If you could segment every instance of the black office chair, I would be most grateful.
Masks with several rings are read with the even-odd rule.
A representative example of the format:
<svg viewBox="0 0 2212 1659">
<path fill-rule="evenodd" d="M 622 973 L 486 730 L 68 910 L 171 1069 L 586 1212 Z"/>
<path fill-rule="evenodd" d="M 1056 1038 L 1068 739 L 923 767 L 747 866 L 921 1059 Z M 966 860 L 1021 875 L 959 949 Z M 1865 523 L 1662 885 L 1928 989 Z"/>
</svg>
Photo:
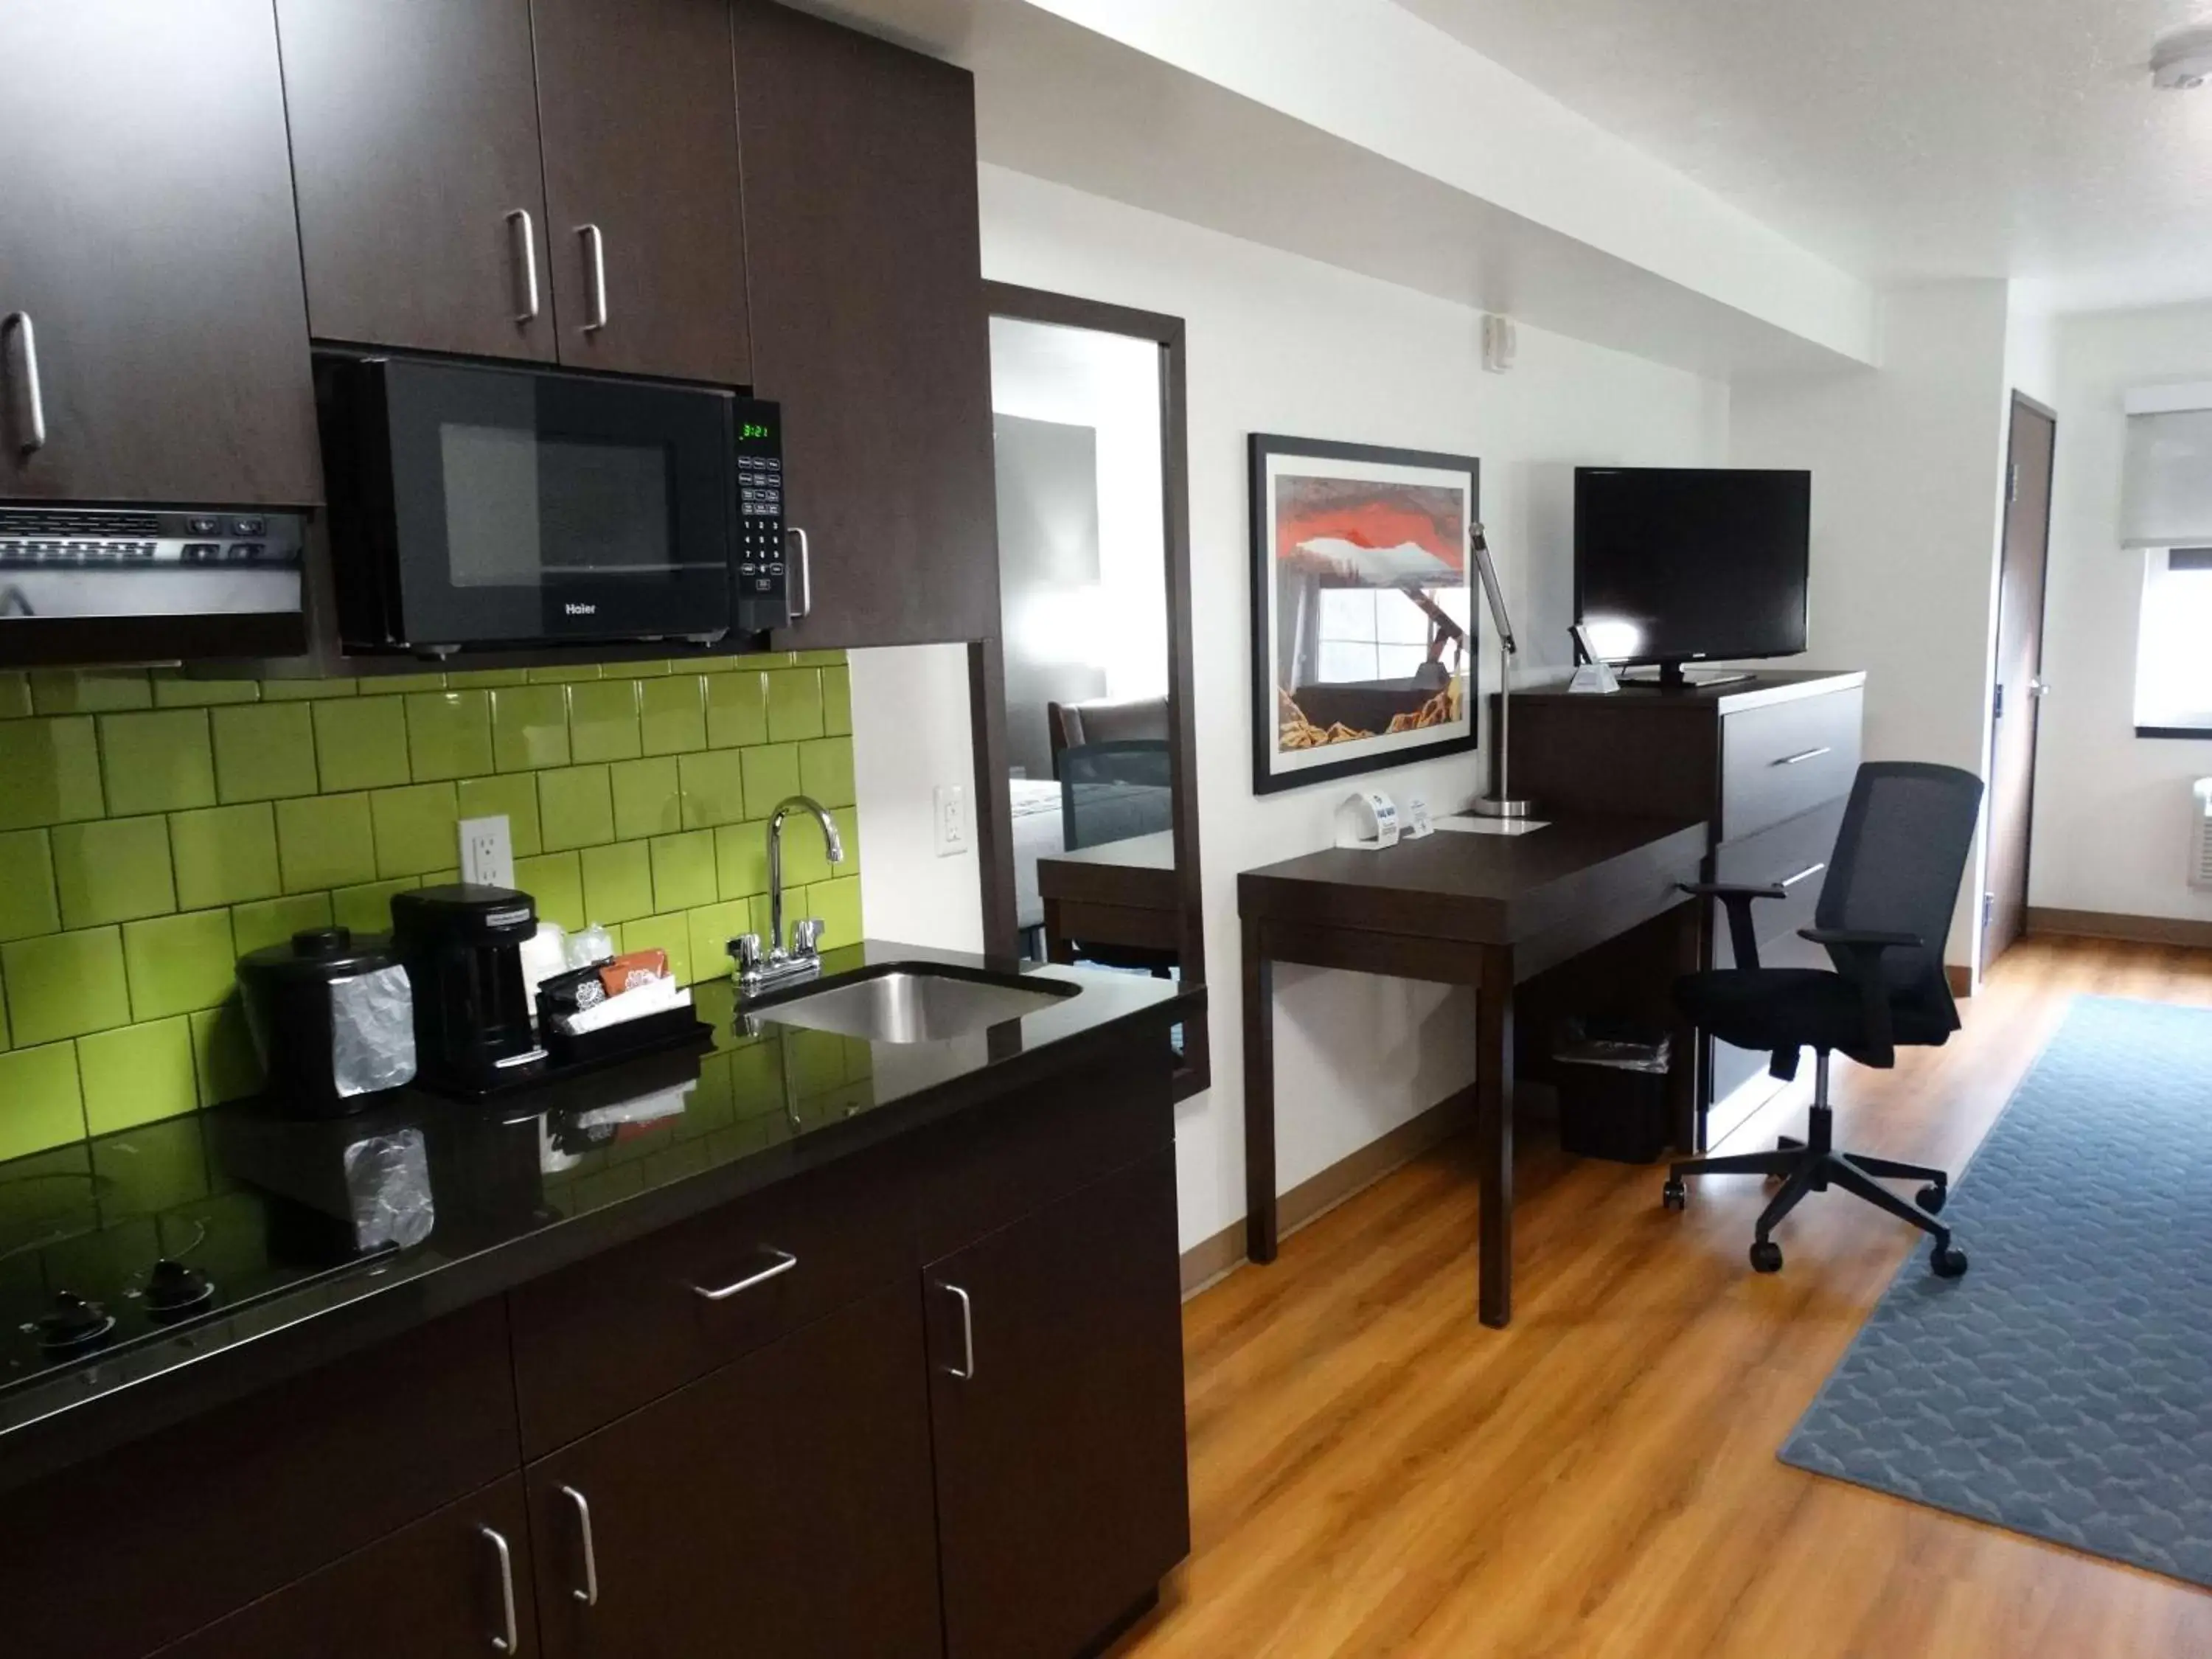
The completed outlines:
<svg viewBox="0 0 2212 1659">
<path fill-rule="evenodd" d="M 1933 1272 L 1954 1279 L 1966 1271 L 1967 1259 L 1936 1218 L 1948 1194 L 1945 1171 L 1835 1151 L 1828 1089 L 1832 1051 L 1879 1068 L 1894 1065 L 1896 1044 L 1941 1046 L 1960 1024 L 1942 957 L 1978 814 L 1982 781 L 1958 769 L 1911 763 L 1864 763 L 1857 773 L 1807 939 L 1826 947 L 1835 970 L 1760 968 L 1751 911 L 1755 899 L 1785 897 L 1783 888 L 1701 884 L 1686 890 L 1719 900 L 1726 908 L 1736 967 L 1688 975 L 1676 983 L 1675 1000 L 1687 1018 L 1714 1036 L 1743 1048 L 1771 1050 L 1772 1075 L 1794 1078 L 1801 1048 L 1816 1049 L 1816 1088 L 1805 1142 L 1784 1140 L 1776 1152 L 1690 1159 L 1673 1164 L 1662 1195 L 1668 1208 L 1684 1207 L 1686 1175 L 1749 1172 L 1782 1179 L 1782 1188 L 1759 1218 L 1749 1261 L 1762 1273 L 1779 1270 L 1783 1255 L 1769 1234 L 1808 1193 L 1838 1186 L 1934 1236 Z M 1917 1206 L 1876 1184 L 1881 1179 L 1923 1181 Z"/>
</svg>

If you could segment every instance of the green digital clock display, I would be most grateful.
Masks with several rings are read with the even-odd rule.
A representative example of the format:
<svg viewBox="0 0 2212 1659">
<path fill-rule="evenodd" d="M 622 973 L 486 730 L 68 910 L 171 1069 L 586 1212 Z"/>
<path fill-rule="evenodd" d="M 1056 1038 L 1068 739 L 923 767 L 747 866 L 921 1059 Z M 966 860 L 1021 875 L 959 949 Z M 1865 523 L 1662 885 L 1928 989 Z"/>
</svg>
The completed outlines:
<svg viewBox="0 0 2212 1659">
<path fill-rule="evenodd" d="M 769 423 L 748 421 L 742 423 L 740 434 L 741 441 L 769 440 L 774 437 L 773 428 Z"/>
</svg>

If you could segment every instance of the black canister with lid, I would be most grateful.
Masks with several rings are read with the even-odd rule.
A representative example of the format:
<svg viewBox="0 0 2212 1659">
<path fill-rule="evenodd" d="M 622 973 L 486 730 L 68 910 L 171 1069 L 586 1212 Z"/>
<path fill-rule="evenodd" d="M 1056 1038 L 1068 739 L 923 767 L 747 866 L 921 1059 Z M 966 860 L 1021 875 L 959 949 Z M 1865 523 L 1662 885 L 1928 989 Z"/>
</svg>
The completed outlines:
<svg viewBox="0 0 2212 1659">
<path fill-rule="evenodd" d="M 316 1117 L 340 1116 L 366 1109 L 385 1092 L 412 1080 L 416 1072 L 411 995 L 405 970 L 386 937 L 330 927 L 298 932 L 286 943 L 258 949 L 239 960 L 238 975 L 248 1021 L 264 1075 L 264 1097 L 271 1105 L 291 1115 Z"/>
</svg>

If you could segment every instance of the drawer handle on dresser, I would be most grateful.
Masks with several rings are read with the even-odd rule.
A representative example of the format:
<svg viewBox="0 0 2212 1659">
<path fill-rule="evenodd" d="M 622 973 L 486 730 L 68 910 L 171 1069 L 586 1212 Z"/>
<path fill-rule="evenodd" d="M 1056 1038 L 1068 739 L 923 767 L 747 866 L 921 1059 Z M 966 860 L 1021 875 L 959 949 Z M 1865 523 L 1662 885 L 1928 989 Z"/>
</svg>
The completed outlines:
<svg viewBox="0 0 2212 1659">
<path fill-rule="evenodd" d="M 1822 872 L 1828 866 L 1824 863 L 1815 863 L 1802 869 L 1795 873 L 1782 879 L 1776 884 L 1784 889 L 1792 887 Z"/>
<path fill-rule="evenodd" d="M 495 1651 L 513 1656 L 518 1650 L 519 1638 L 511 1552 L 507 1541 L 501 1533 L 488 1526 L 479 1527 L 479 1534 L 493 1545 L 500 1570 L 503 1635 L 494 1635 L 490 1642 Z"/>
<path fill-rule="evenodd" d="M 967 1381 L 973 1380 L 975 1370 L 971 1299 L 968 1291 L 957 1285 L 945 1284 L 940 1287 L 957 1299 L 960 1306 L 963 1346 L 963 1364 L 959 1366 L 946 1365 L 946 1373 L 957 1380 Z"/>
<path fill-rule="evenodd" d="M 711 1289 L 694 1284 L 690 1288 L 696 1295 L 710 1303 L 721 1303 L 793 1270 L 799 1265 L 797 1257 L 787 1252 L 772 1249 L 769 1253 L 780 1259 L 771 1266 L 720 1288 Z"/>
<path fill-rule="evenodd" d="M 24 387 L 23 428 L 19 439 L 20 453 L 27 456 L 44 447 L 48 441 L 33 322 L 27 313 L 17 311 L 0 319 L 0 339 L 12 331 L 20 337 Z"/>
<path fill-rule="evenodd" d="M 1771 766 L 1780 767 L 1793 766 L 1832 752 L 1832 745 L 1823 745 L 1777 759 L 1770 763 Z"/>
<path fill-rule="evenodd" d="M 572 1598 L 586 1607 L 596 1607 L 599 1594 L 596 1562 L 595 1542 L 591 1510 L 587 1499 L 580 1491 L 570 1486 L 563 1486 L 560 1490 L 562 1496 L 570 1501 L 576 1511 L 580 1542 L 585 1583 L 581 1588 L 571 1588 Z"/>
</svg>

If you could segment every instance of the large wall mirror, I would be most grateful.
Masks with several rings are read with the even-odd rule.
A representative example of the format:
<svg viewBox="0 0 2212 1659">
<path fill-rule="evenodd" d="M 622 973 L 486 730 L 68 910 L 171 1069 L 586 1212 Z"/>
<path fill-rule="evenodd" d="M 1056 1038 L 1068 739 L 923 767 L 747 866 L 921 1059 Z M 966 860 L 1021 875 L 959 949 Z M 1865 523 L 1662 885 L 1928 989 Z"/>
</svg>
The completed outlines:
<svg viewBox="0 0 2212 1659">
<path fill-rule="evenodd" d="M 988 283 L 1001 594 L 1001 682 L 994 693 L 1002 725 L 988 787 L 1004 793 L 1007 846 L 988 878 L 1011 884 L 1014 933 L 1024 957 L 1204 982 L 1193 713 L 1182 324 L 1179 319 L 1022 288 Z M 1190 1020 L 1179 1035 L 1181 1093 L 1196 1092 L 1209 1078 L 1204 1020 Z"/>
</svg>

